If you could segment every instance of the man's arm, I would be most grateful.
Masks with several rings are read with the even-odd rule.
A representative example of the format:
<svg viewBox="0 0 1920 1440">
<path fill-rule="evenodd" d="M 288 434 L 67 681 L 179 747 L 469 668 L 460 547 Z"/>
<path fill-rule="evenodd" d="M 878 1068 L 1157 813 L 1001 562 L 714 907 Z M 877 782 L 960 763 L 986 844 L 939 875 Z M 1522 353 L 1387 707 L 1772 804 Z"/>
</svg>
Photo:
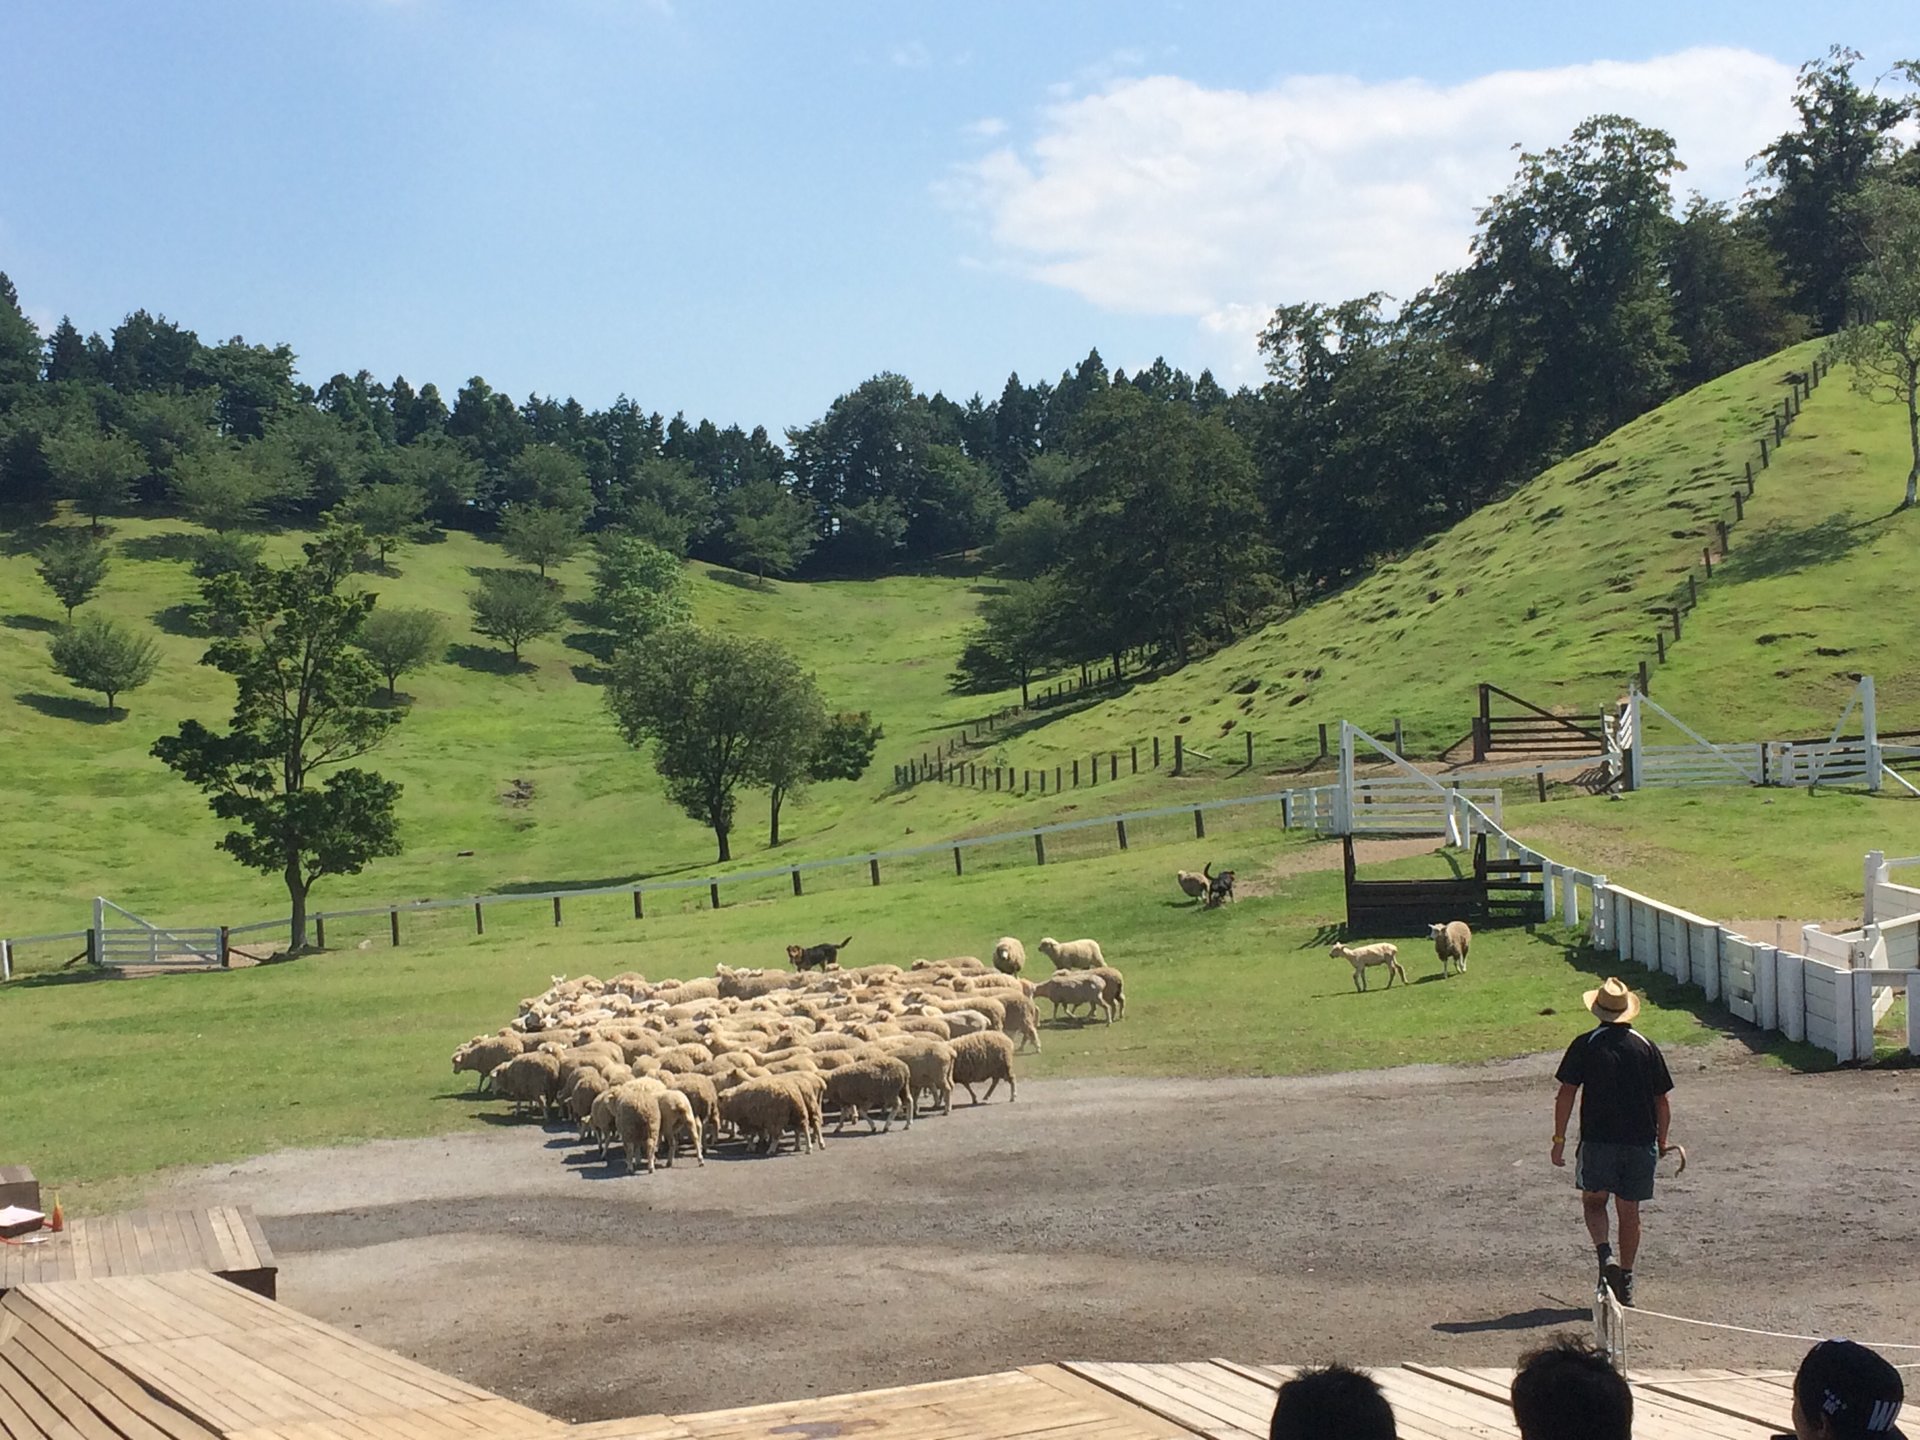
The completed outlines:
<svg viewBox="0 0 1920 1440">
<path fill-rule="evenodd" d="M 1670 1125 L 1670 1104 L 1667 1094 L 1662 1094 L 1656 1097 L 1655 1105 L 1658 1149 L 1664 1154 L 1668 1148 L 1668 1137 Z"/>
<path fill-rule="evenodd" d="M 1555 1166 L 1565 1167 L 1564 1148 L 1568 1125 L 1571 1119 L 1578 1086 L 1562 1082 L 1555 1098 L 1553 1139 L 1550 1159 Z M 1665 1115 L 1665 1097 L 1661 1097 L 1661 1115 Z M 1663 1120 L 1661 1134 L 1665 1133 Z"/>
</svg>

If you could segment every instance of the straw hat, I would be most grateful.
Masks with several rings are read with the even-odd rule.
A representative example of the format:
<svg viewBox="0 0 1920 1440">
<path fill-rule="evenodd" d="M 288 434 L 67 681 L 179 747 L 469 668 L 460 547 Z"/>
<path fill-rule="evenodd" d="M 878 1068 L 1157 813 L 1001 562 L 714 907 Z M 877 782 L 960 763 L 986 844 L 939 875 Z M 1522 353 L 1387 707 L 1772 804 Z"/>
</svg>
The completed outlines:
<svg viewBox="0 0 1920 1440">
<path fill-rule="evenodd" d="M 1586 1006 L 1602 1023 L 1629 1023 L 1639 1014 L 1641 1004 L 1640 997 L 1633 993 L 1621 979 L 1610 976 L 1598 989 L 1585 992 L 1583 999 Z"/>
</svg>

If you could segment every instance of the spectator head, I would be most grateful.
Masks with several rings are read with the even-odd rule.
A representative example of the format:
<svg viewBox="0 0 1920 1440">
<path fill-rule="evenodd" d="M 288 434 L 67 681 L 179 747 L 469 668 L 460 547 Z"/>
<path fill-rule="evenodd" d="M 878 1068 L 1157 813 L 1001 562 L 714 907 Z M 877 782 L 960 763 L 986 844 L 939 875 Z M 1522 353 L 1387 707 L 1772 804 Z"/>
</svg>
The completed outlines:
<svg viewBox="0 0 1920 1440">
<path fill-rule="evenodd" d="M 1271 1440 L 1397 1440 L 1393 1411 L 1372 1377 L 1340 1364 L 1318 1369 L 1304 1371 L 1279 1389 L 1270 1429 Z"/>
<path fill-rule="evenodd" d="M 1522 1355 L 1511 1391 L 1511 1403 L 1522 1440 L 1630 1440 L 1633 1404 L 1630 1386 L 1601 1353 L 1585 1342 L 1569 1335 Z"/>
<path fill-rule="evenodd" d="M 1852 1341 L 1836 1339 L 1822 1342 L 1805 1355 L 1794 1380 L 1793 1424 L 1799 1440 L 1901 1440 L 1901 1433 L 1895 1426 L 1904 1398 L 1904 1387 L 1898 1369 L 1872 1350 Z"/>
</svg>

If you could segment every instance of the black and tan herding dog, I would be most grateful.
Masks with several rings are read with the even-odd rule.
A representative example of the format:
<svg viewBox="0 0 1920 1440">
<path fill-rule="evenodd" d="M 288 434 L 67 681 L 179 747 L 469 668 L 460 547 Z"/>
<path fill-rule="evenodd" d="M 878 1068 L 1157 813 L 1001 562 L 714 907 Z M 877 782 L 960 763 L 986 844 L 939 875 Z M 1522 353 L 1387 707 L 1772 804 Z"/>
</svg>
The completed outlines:
<svg viewBox="0 0 1920 1440">
<path fill-rule="evenodd" d="M 797 970 L 804 971 L 811 969 L 838 969 L 837 954 L 849 944 L 852 939 L 850 935 L 837 944 L 823 943 L 805 947 L 791 944 L 785 948 L 789 961 Z"/>
</svg>

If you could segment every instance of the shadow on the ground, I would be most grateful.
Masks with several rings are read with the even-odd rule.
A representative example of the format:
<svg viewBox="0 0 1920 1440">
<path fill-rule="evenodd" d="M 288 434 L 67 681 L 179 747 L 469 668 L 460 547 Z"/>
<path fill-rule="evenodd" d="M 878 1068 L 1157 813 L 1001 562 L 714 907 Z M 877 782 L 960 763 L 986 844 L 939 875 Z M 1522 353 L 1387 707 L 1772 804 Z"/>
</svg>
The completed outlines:
<svg viewBox="0 0 1920 1440">
<path fill-rule="evenodd" d="M 110 715 L 102 704 L 75 696 L 60 696 L 30 692 L 17 695 L 17 703 L 49 717 L 94 725 L 116 724 L 125 720 L 129 712 L 123 707 L 117 707 Z"/>
<path fill-rule="evenodd" d="M 1878 536 L 1888 517 L 1857 520 L 1843 512 L 1837 512 L 1806 526 L 1773 525 L 1750 534 L 1743 532 L 1722 565 L 1718 577 L 1734 583 L 1792 574 L 1834 563 Z"/>
<path fill-rule="evenodd" d="M 62 622 L 57 619 L 22 613 L 0 616 L 0 624 L 11 629 L 44 633 L 54 633 L 63 628 Z"/>
<path fill-rule="evenodd" d="M 537 667 L 523 659 L 516 660 L 509 651 L 495 648 L 464 643 L 450 645 L 447 652 L 448 661 L 464 669 L 478 673 L 494 675 L 514 675 L 533 672 Z"/>
<path fill-rule="evenodd" d="M 1453 1335 L 1529 1330 L 1585 1322 L 1591 1318 L 1590 1312 L 1572 1308 L 1536 1307 L 1532 1309 L 1478 1320 L 1437 1322 L 1431 1328 L 1436 1332 Z"/>
<path fill-rule="evenodd" d="M 190 562 L 197 558 L 200 548 L 208 537 L 184 532 L 128 536 L 120 541 L 120 549 L 127 558 L 142 561 Z"/>
</svg>

